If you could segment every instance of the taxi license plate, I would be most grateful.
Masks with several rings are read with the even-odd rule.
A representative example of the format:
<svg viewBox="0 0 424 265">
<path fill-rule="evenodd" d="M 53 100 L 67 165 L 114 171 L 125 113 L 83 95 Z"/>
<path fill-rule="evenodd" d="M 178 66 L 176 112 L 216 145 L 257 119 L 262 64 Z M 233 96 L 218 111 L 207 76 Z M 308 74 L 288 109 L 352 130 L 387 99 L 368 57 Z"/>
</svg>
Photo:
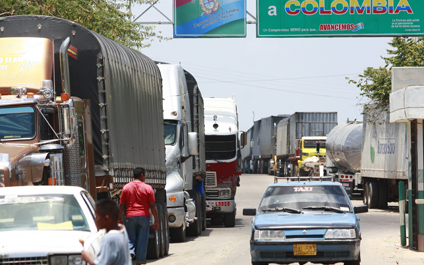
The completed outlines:
<svg viewBox="0 0 424 265">
<path fill-rule="evenodd" d="M 316 244 L 294 244 L 293 247 L 293 254 L 296 256 L 312 256 L 317 254 L 316 249 Z"/>
</svg>

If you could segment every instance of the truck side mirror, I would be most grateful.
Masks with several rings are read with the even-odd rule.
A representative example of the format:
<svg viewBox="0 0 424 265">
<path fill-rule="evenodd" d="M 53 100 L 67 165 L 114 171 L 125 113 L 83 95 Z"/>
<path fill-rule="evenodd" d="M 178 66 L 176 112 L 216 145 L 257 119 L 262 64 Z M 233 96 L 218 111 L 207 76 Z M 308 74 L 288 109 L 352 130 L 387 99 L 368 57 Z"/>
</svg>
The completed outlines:
<svg viewBox="0 0 424 265">
<path fill-rule="evenodd" d="M 188 135 L 188 145 L 189 155 L 193 155 L 191 156 L 197 155 L 199 154 L 198 147 L 198 136 L 197 132 L 189 132 Z"/>
<path fill-rule="evenodd" d="M 240 140 L 241 147 L 242 147 L 246 146 L 247 142 L 247 136 L 246 132 L 242 132 L 241 135 L 241 142 Z"/>
</svg>

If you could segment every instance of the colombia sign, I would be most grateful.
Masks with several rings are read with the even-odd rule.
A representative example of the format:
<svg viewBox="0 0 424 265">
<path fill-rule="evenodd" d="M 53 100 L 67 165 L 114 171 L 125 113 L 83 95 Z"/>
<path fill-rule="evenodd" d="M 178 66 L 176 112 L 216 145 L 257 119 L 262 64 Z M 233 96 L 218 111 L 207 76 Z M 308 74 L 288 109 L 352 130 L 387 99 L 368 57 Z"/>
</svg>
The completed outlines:
<svg viewBox="0 0 424 265">
<path fill-rule="evenodd" d="M 246 37 L 246 0 L 174 0 L 174 37 Z"/>
<path fill-rule="evenodd" d="M 424 0 L 257 0 L 257 37 L 338 37 L 405 36 L 424 35 Z"/>
</svg>

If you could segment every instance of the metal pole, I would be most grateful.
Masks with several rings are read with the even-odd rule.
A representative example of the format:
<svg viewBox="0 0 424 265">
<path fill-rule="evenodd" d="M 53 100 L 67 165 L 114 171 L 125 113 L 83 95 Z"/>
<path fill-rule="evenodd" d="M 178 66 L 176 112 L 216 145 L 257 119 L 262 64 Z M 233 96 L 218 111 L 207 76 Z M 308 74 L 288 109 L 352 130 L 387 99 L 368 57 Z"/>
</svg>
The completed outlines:
<svg viewBox="0 0 424 265">
<path fill-rule="evenodd" d="M 400 230 L 401 246 L 406 246 L 406 236 L 405 217 L 405 187 L 404 182 L 400 181 L 398 187 L 399 185 L 399 210 L 400 226 Z"/>
</svg>

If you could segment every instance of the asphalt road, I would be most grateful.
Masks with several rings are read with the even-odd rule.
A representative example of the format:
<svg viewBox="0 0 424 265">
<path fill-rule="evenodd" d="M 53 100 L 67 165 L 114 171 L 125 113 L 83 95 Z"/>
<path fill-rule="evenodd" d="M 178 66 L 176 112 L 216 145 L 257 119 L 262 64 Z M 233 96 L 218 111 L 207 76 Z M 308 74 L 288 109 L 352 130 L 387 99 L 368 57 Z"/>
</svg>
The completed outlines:
<svg viewBox="0 0 424 265">
<path fill-rule="evenodd" d="M 233 229 L 222 226 L 214 226 L 208 225 L 207 229 L 198 237 L 188 237 L 185 243 L 171 243 L 170 248 L 170 254 L 166 257 L 156 260 L 149 260 L 148 263 L 157 265 L 202 264 L 208 265 L 227 264 L 246 265 L 251 264 L 249 245 L 252 217 L 242 215 L 243 208 L 256 208 L 267 185 L 273 182 L 273 176 L 254 174 L 243 174 L 241 178 L 241 185 L 237 191 L 236 200 L 237 206 L 236 225 Z M 413 265 L 424 264 L 424 253 L 411 250 L 400 246 L 398 205 L 391 202 L 387 210 L 371 210 L 367 213 L 358 214 L 360 221 L 363 238 L 361 246 L 362 265 L 384 265 L 388 264 Z M 362 205 L 362 197 L 354 196 L 352 200 L 354 205 Z"/>
</svg>

